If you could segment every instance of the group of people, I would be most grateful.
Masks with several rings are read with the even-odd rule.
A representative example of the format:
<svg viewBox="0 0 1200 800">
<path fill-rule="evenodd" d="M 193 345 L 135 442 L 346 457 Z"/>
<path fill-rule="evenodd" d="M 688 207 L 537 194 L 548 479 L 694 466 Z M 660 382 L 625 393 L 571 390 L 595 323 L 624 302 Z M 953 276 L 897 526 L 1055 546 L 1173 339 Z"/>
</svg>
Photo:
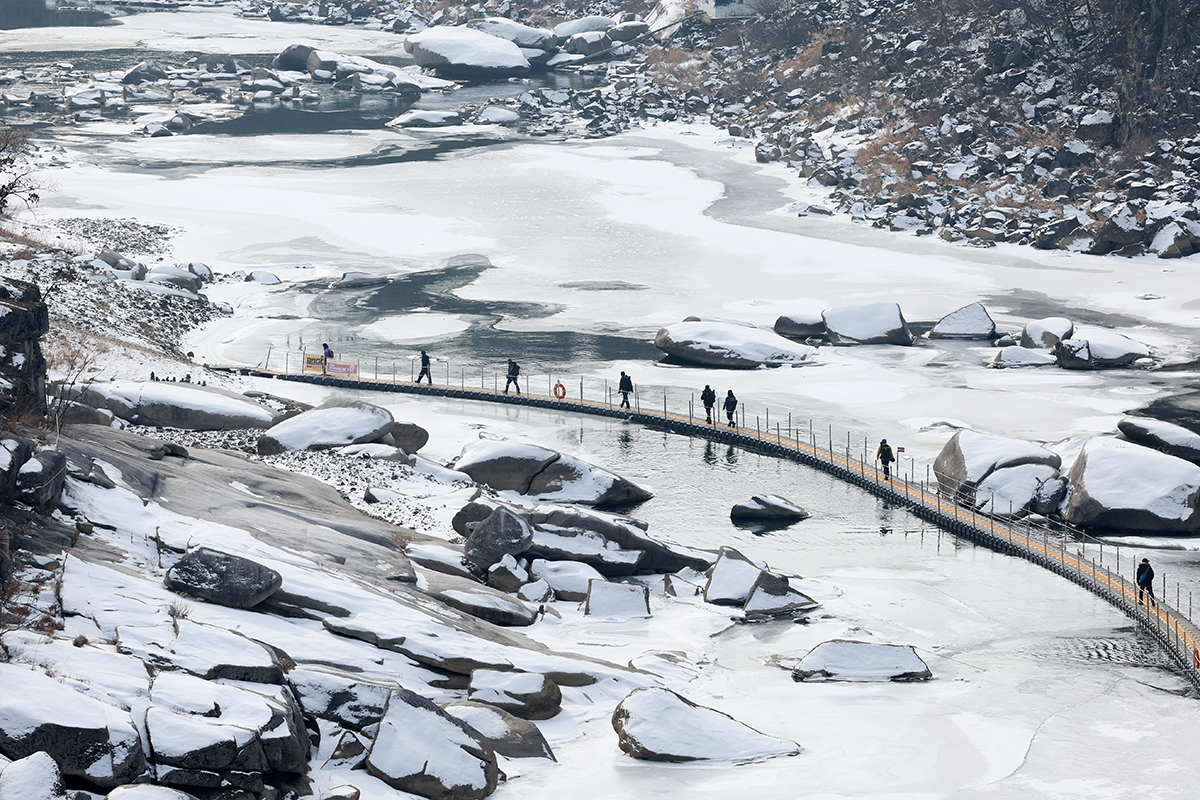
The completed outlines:
<svg viewBox="0 0 1200 800">
<path fill-rule="evenodd" d="M 717 400 L 717 394 L 707 383 L 701 393 L 701 401 L 705 408 L 707 424 L 715 424 L 713 417 L 713 410 Z M 739 402 L 732 390 L 728 390 L 723 403 L 723 408 L 727 417 L 727 423 L 729 427 L 737 427 L 736 411 Z"/>
<path fill-rule="evenodd" d="M 507 378 L 504 393 L 507 394 L 510 387 L 515 387 L 516 394 L 520 394 L 519 378 L 521 367 L 512 359 L 508 359 Z M 424 378 L 432 386 L 431 363 L 431 358 L 425 350 L 420 350 L 420 369 L 415 382 L 420 384 Z"/>
</svg>

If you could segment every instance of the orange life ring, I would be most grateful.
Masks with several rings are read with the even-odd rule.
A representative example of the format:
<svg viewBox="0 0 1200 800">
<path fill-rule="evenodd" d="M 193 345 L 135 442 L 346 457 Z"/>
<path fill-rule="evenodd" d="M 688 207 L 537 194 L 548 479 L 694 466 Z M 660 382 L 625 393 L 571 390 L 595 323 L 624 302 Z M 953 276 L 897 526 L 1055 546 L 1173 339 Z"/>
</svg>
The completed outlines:
<svg viewBox="0 0 1200 800">
<path fill-rule="evenodd" d="M 561 382 L 556 382 L 553 391 L 555 398 L 559 400 L 563 400 L 566 395 L 566 390 L 564 386 Z"/>
</svg>

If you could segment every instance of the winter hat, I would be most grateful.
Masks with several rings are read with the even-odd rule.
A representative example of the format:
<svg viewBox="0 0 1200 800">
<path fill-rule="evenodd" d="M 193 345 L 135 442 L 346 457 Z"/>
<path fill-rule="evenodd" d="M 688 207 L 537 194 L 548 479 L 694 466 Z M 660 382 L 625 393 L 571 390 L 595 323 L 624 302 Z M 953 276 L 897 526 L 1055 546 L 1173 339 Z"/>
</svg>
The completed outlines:
<svg viewBox="0 0 1200 800">
<path fill-rule="evenodd" d="M 1141 562 L 1142 563 L 1148 564 L 1149 563 L 1148 558 L 1143 558 Z"/>
</svg>

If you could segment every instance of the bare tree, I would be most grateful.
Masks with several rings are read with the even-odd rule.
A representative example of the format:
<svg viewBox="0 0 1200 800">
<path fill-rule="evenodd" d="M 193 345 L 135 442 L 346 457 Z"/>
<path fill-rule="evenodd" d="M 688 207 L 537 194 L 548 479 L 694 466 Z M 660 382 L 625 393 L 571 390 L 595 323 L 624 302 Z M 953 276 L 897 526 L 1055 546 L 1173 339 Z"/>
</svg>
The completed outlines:
<svg viewBox="0 0 1200 800">
<path fill-rule="evenodd" d="M 42 188 L 36 177 L 34 167 L 28 157 L 31 136 L 27 130 L 0 125 L 0 217 L 14 198 L 28 205 L 34 205 L 40 201 L 39 192 Z"/>
</svg>

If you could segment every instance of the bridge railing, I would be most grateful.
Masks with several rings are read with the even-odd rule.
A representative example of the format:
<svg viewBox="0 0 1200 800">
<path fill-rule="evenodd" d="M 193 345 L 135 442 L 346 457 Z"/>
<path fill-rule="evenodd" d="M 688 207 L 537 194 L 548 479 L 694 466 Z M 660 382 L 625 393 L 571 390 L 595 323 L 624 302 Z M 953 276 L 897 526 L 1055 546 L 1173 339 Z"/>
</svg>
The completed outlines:
<svg viewBox="0 0 1200 800">
<path fill-rule="evenodd" d="M 629 409 L 623 408 L 615 381 L 588 381 L 583 377 L 551 373 L 521 374 L 522 394 L 504 392 L 501 382 L 504 372 L 437 361 L 430 371 L 437 383 L 416 384 L 417 359 L 411 359 L 407 376 L 401 374 L 403 360 L 358 359 L 356 377 L 325 375 L 304 369 L 304 355 L 269 353 L 258 368 L 242 372 L 353 389 L 425 394 L 544 407 L 595 415 L 624 417 L 639 423 L 716 440 L 805 463 L 856 485 L 964 538 L 1036 563 L 1082 586 L 1122 610 L 1157 639 L 1193 684 L 1200 688 L 1200 629 L 1193 621 L 1193 593 L 1175 582 L 1174 603 L 1170 602 L 1169 576 L 1163 572 L 1156 576 L 1157 597 L 1142 603 L 1138 587 L 1124 575 L 1136 572 L 1137 558 L 1123 556 L 1119 545 L 1105 542 L 1063 522 L 1018 515 L 1010 504 L 1009 513 L 996 513 L 996 497 L 970 501 L 944 493 L 927 463 L 921 477 L 912 458 L 902 459 L 889 480 L 876 465 L 869 439 L 846 431 L 844 440 L 829 421 L 818 427 L 813 419 L 763 408 L 751 415 L 747 402 L 739 401 L 733 426 L 722 422 L 722 397 L 713 409 L 714 424 L 708 424 L 694 394 L 667 387 L 649 391 L 636 387 L 629 397 Z"/>
</svg>

